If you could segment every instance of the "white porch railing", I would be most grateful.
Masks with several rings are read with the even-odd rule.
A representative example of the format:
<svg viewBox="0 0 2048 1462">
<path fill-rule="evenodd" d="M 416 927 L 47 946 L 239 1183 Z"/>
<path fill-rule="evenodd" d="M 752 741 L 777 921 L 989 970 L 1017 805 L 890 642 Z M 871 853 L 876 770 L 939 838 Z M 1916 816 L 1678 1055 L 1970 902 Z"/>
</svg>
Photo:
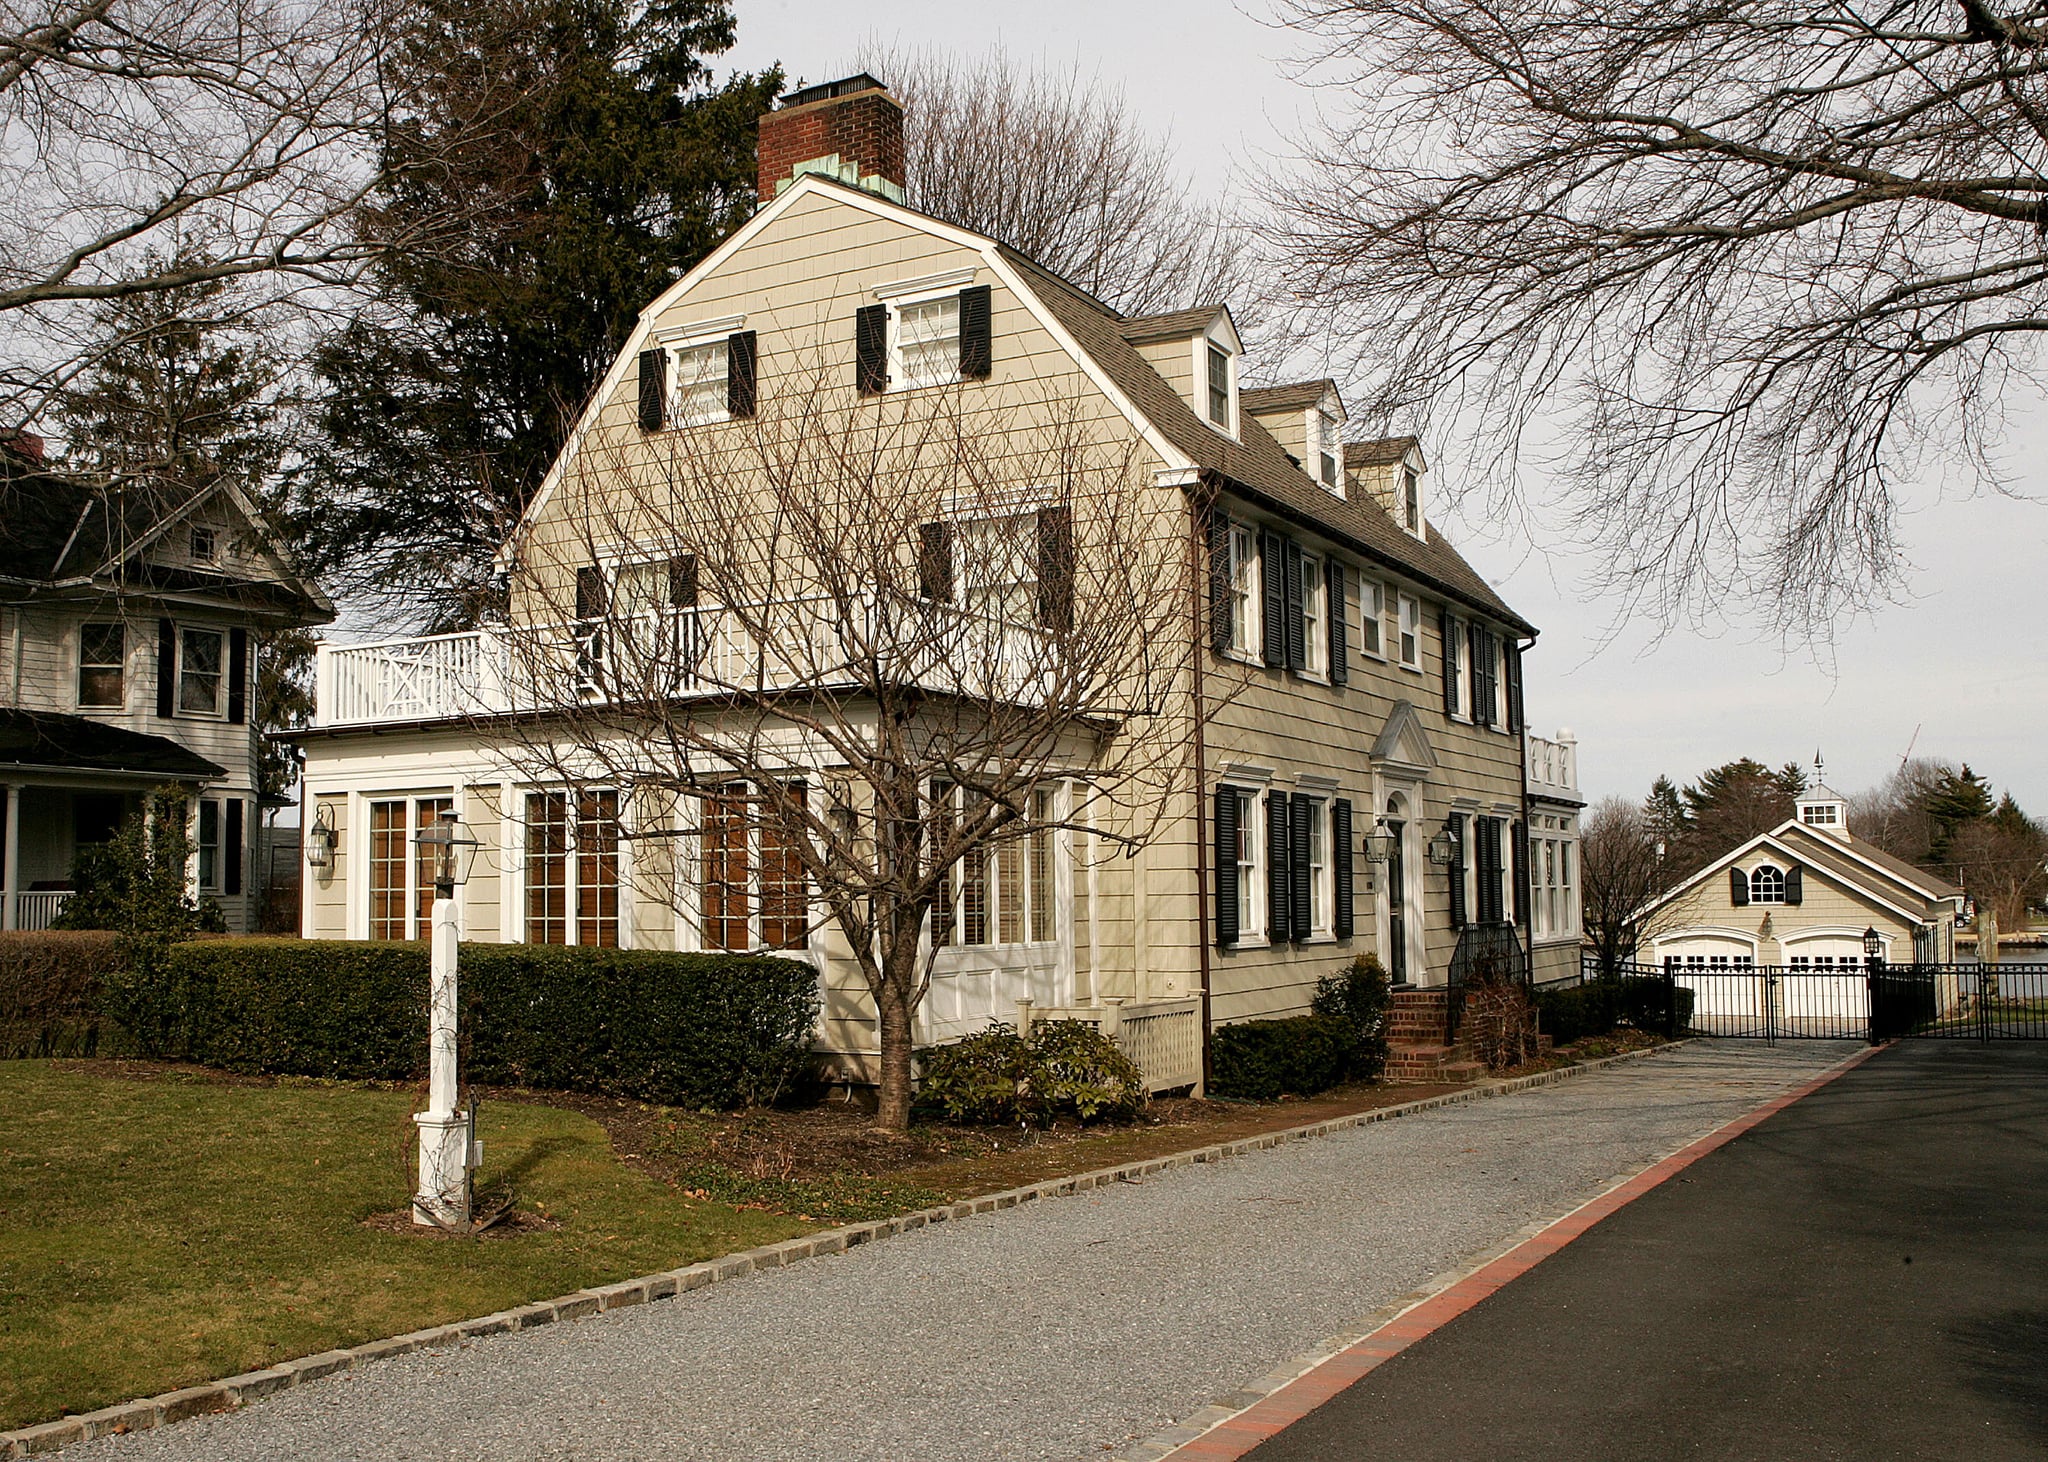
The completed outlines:
<svg viewBox="0 0 2048 1462">
<path fill-rule="evenodd" d="M 1546 792 L 1572 799 L 1578 796 L 1577 738 L 1570 732 L 1561 730 L 1554 739 L 1530 733 L 1526 736 L 1525 751 L 1528 781 L 1531 792 Z"/>
<path fill-rule="evenodd" d="M 877 672 L 852 673 L 849 666 L 899 663 L 902 682 L 974 695 L 1025 696 L 1048 676 L 1047 638 L 1033 626 L 1010 625 L 957 610 L 915 609 L 913 621 L 893 629 L 877 621 L 875 605 L 810 598 L 777 601 L 742 612 L 720 607 L 666 610 L 578 625 L 500 626 L 462 633 L 318 647 L 316 662 L 316 727 L 459 719 L 622 699 L 845 684 Z M 757 633 L 763 623 L 775 626 L 772 637 Z"/>
<path fill-rule="evenodd" d="M 1148 1094 L 1190 1086 L 1199 1093 L 1202 1082 L 1200 1011 L 1198 999 L 1139 1001 L 1110 997 L 1097 1006 L 1039 1007 L 1019 1001 L 1017 1021 L 1019 1031 L 1027 1031 L 1033 1022 L 1071 1020 L 1095 1026 L 1116 1040 L 1144 1076 Z"/>
<path fill-rule="evenodd" d="M 15 928 L 24 931 L 39 931 L 48 930 L 70 897 L 70 890 L 34 890 L 17 892 Z"/>
</svg>

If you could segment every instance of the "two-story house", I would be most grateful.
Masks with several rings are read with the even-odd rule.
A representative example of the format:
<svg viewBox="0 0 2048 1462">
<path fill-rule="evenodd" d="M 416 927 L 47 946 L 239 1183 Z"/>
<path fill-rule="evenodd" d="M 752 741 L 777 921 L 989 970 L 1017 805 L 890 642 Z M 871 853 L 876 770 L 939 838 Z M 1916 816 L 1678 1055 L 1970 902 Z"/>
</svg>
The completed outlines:
<svg viewBox="0 0 2048 1462">
<path fill-rule="evenodd" d="M 0 928 L 47 928 L 67 897 L 72 860 L 81 846 L 104 842 L 154 788 L 180 788 L 189 800 L 194 892 L 219 903 L 233 932 L 253 928 L 257 914 L 258 729 L 255 723 L 256 644 L 266 629 L 329 622 L 333 605 L 278 552 L 256 508 L 232 485 L 182 492 L 142 481 L 109 488 L 48 467 L 39 438 L 19 433 L 0 445 L 0 790 L 5 790 L 4 835 L 0 835 Z"/>
<path fill-rule="evenodd" d="M 916 549 L 947 596 L 963 578 L 990 599 L 1046 605 L 1064 540 L 1058 510 L 1039 508 L 1048 423 L 1133 459 L 1135 515 L 1184 546 L 1168 557 L 1201 570 L 1156 583 L 1194 669 L 1154 713 L 1199 728 L 1144 844 L 1102 857 L 1070 830 L 996 864 L 942 912 L 921 1034 L 945 1040 L 1012 1013 L 1017 998 L 1059 1011 L 1116 1010 L 1124 1030 L 1150 1022 L 1150 1058 L 1182 1074 L 1212 1024 L 1304 1011 L 1319 977 L 1368 952 L 1412 985 L 1441 985 L 1476 932 L 1526 958 L 1531 917 L 1521 657 L 1536 635 L 1445 539 L 1433 516 L 1428 463 L 1414 438 L 1348 442 L 1342 392 L 1329 380 L 1257 387 L 1226 302 L 1127 318 L 1005 245 L 903 205 L 900 109 L 879 82 L 859 77 L 794 94 L 761 120 L 761 210 L 645 311 L 505 552 L 514 623 L 470 634 L 322 648 L 316 724 L 306 736 L 306 819 L 319 860 L 304 889 L 303 931 L 315 937 L 420 938 L 431 894 L 409 840 L 448 811 L 475 830 L 483 851 L 459 896 L 468 939 L 799 949 L 818 962 L 827 997 L 820 1042 L 850 1075 L 873 1068 L 876 1015 L 821 922 L 791 915 L 770 828 L 734 841 L 719 809 L 679 832 L 702 847 L 661 872 L 744 869 L 750 902 L 723 888 L 649 893 L 643 878 L 655 855 L 613 790 L 554 782 L 512 743 L 545 735 L 544 707 L 522 706 L 507 647 L 524 617 L 570 617 L 561 579 L 574 564 L 577 619 L 626 597 L 665 608 L 678 647 L 716 638 L 702 564 L 634 536 L 636 516 L 613 503 L 660 481 L 682 440 L 753 461 L 777 449 L 760 435 L 771 405 L 830 379 L 859 385 L 847 412 L 879 411 L 919 392 L 953 393 L 961 411 L 1010 422 L 1011 451 L 977 450 L 980 502 L 1013 495 L 1002 521 L 970 521 L 942 500 Z M 829 770 L 792 737 L 791 778 Z M 976 917 L 977 896 L 1004 916 Z"/>
</svg>

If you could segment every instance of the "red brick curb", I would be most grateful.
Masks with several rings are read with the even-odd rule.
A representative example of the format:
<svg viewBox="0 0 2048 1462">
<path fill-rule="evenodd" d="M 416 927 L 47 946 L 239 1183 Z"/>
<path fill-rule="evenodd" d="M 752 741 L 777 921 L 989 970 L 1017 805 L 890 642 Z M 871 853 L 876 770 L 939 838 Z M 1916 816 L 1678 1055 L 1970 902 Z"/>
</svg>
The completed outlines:
<svg viewBox="0 0 2048 1462">
<path fill-rule="evenodd" d="M 1363 1337 L 1198 1436 L 1165 1453 L 1161 1462 L 1235 1462 L 1399 1353 L 1466 1312 L 1643 1194 L 1869 1059 L 1881 1048 L 1870 1046 L 1803 1085 L 1767 1101 L 1604 1192 L 1438 1292 L 1410 1306 Z"/>
</svg>

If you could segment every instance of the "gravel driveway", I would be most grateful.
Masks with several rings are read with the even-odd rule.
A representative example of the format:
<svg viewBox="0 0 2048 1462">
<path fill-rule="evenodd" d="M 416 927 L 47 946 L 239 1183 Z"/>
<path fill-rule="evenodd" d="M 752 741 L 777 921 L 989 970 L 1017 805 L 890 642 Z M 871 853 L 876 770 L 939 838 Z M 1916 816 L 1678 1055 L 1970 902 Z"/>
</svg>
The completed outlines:
<svg viewBox="0 0 2048 1462">
<path fill-rule="evenodd" d="M 927 1229 L 645 1306 L 380 1362 L 223 1415 L 66 1449 L 66 1457 L 269 1462 L 273 1459 L 787 1459 L 890 1462 L 1097 1457 L 1184 1418 L 1535 1220 L 1547 1219 L 1853 1051 L 1841 1042 L 1697 1044 L 1550 1085 Z"/>
</svg>

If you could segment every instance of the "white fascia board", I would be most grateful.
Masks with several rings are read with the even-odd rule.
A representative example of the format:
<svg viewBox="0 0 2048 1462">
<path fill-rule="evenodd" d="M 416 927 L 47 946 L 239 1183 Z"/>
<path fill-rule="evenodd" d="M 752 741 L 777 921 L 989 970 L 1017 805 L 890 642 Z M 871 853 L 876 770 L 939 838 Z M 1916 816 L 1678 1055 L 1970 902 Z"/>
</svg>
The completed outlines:
<svg viewBox="0 0 2048 1462">
<path fill-rule="evenodd" d="M 1955 895 L 1934 887 L 1909 880 L 1897 872 L 1863 855 L 1850 843 L 1841 841 L 1807 828 L 1793 819 L 1773 831 L 1780 833 L 1792 830 L 1803 836 L 1813 839 L 1817 846 L 1836 852 L 1869 869 L 1892 884 L 1913 889 L 1931 901 L 1951 900 Z"/>
<path fill-rule="evenodd" d="M 1847 884 L 1830 869 L 1814 862 L 1800 850 L 1781 841 L 1779 835 L 1794 824 L 1788 822 L 1768 832 L 1756 835 L 1733 851 L 1712 862 L 1665 894 L 1644 905 L 1636 917 L 1643 917 L 1672 902 L 1718 873 L 1723 875 L 1728 868 L 1758 850 L 1768 848 L 1787 862 L 1814 873 L 1850 894 L 1878 905 L 1911 923 L 1924 922 L 1924 915 L 1907 909 L 1881 894 L 1859 886 Z M 1773 904 L 1750 906 L 1771 910 L 1786 906 Z"/>
<path fill-rule="evenodd" d="M 1001 255 L 995 240 L 926 216 L 876 195 L 805 175 L 788 187 L 642 311 L 633 331 L 615 357 L 526 510 L 493 559 L 496 569 L 507 570 L 525 533 L 552 496 L 604 403 L 610 400 L 651 333 L 654 320 L 749 243 L 800 199 L 822 194 L 843 205 L 861 209 L 976 252 L 1133 427 L 1169 468 L 1193 469 L 1196 464 L 1171 444 L 1115 385 Z"/>
</svg>

